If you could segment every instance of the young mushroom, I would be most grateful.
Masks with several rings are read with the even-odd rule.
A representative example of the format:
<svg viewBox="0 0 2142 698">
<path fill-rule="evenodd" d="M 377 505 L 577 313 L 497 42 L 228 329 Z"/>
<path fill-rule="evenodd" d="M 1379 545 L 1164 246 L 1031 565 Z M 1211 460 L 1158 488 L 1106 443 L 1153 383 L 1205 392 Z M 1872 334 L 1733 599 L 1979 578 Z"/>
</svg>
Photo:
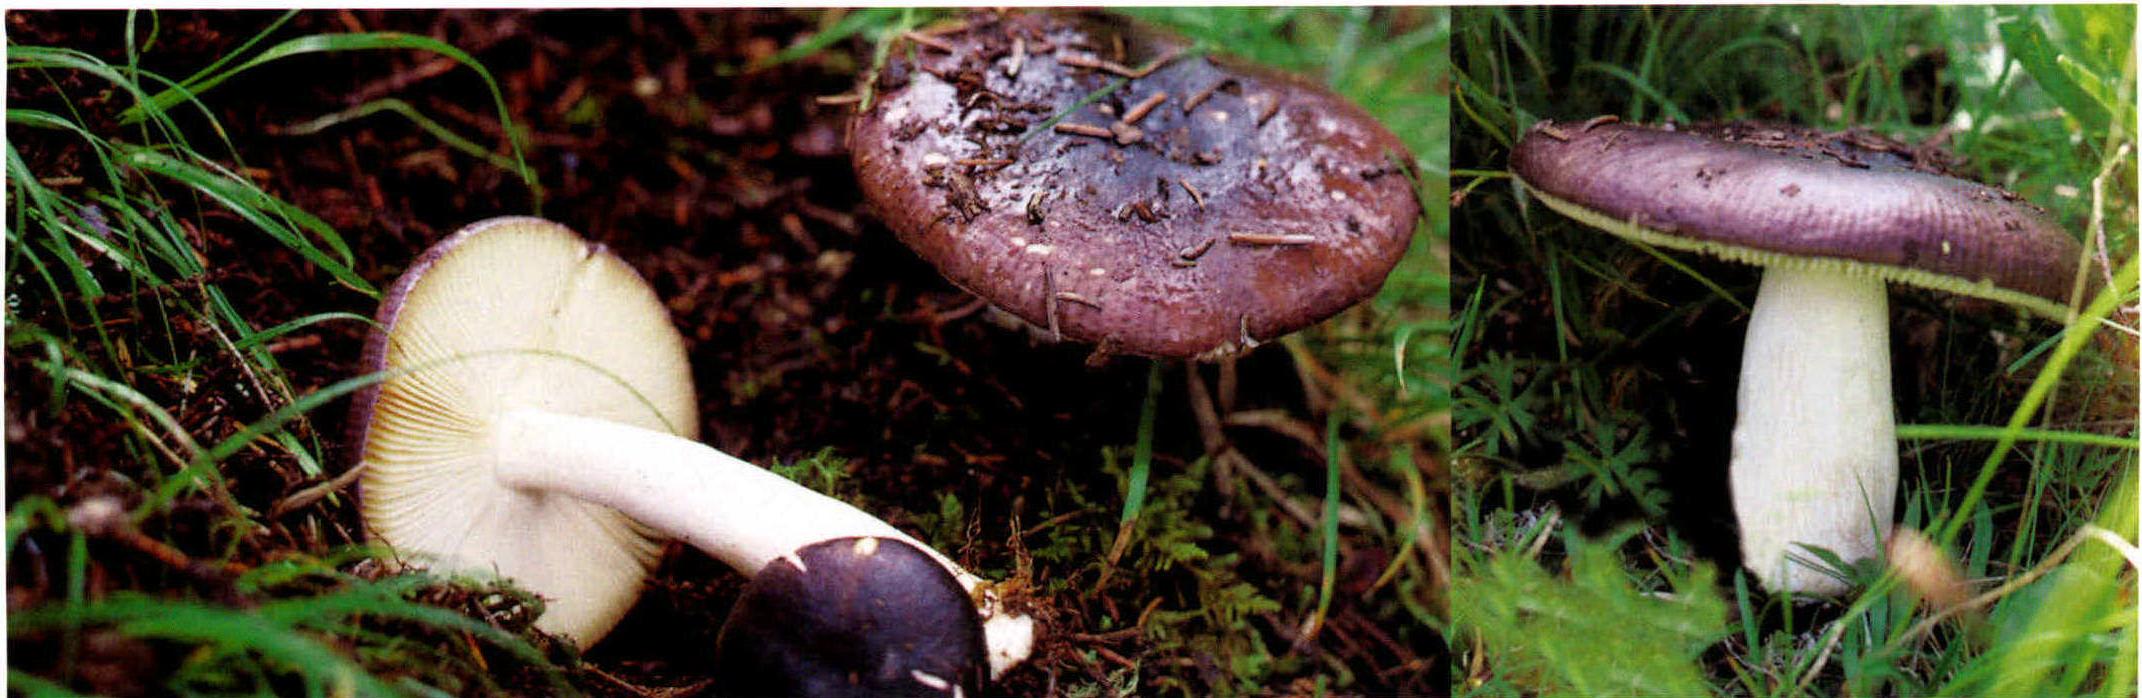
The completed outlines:
<svg viewBox="0 0 2142 698">
<path fill-rule="evenodd" d="M 387 380 L 357 397 L 353 442 L 359 446 L 363 515 L 369 533 L 402 556 L 444 569 L 506 577 L 550 600 L 537 627 L 592 645 L 630 608 L 665 536 L 681 539 L 742 572 L 756 573 L 819 542 L 865 536 L 911 545 L 943 568 L 971 600 L 972 612 L 987 631 L 988 664 L 998 673 L 1024 658 L 1032 642 L 1032 619 L 1005 609 L 995 587 L 874 516 L 695 441 L 698 416 L 685 349 L 664 305 L 626 263 L 560 225 L 539 219 L 508 217 L 473 224 L 432 246 L 389 288 L 363 359 L 367 371 L 387 371 Z"/>
<path fill-rule="evenodd" d="M 1745 565 L 1770 590 L 1825 596 L 1843 593 L 1849 584 L 1819 567 L 1802 547 L 1825 548 L 1847 562 L 1879 556 L 1891 528 L 1898 471 L 1891 387 L 1885 282 L 1895 282 L 1986 298 L 2059 319 L 2079 262 L 2079 244 L 2037 209 L 2006 191 L 1949 176 L 1932 156 L 1911 146 L 1861 133 L 1827 133 L 1799 127 L 1741 123 L 1658 128 L 1595 119 L 1587 122 L 1542 122 L 1532 127 L 1510 155 L 1510 168 L 1527 190 L 1554 210 L 1616 235 L 1659 246 L 1692 251 L 1765 267 L 1745 340 L 1729 475 Z"/>
<path fill-rule="evenodd" d="M 958 30 L 936 34 L 942 46 L 898 52 L 879 78 L 873 102 L 850 123 L 853 162 L 865 196 L 890 229 L 953 282 L 1029 324 L 1048 337 L 1097 344 L 1102 352 L 1174 358 L 1222 357 L 1320 321 L 1374 294 L 1406 249 L 1420 213 L 1405 145 L 1358 107 L 1302 78 L 1202 53 L 1181 37 L 1098 13 L 1037 11 L 971 15 Z"/>
</svg>

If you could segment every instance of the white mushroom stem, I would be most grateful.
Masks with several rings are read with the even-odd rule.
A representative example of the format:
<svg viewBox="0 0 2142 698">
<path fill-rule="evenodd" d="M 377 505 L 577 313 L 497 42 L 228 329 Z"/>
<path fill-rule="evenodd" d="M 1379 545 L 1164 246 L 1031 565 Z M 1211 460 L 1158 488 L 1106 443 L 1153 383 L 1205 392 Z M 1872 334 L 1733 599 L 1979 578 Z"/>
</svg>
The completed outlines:
<svg viewBox="0 0 2142 698">
<path fill-rule="evenodd" d="M 1808 564 L 1818 559 L 1803 546 L 1826 548 L 1846 562 L 1878 557 L 1891 528 L 1898 467 L 1890 375 L 1886 287 L 1879 278 L 1818 270 L 1772 267 L 1765 271 L 1747 332 L 1738 393 L 1738 414 L 1732 441 L 1731 482 L 1734 507 L 1740 523 L 1743 562 L 1769 590 L 1828 596 L 1843 593 L 1850 585 Z"/>
<path fill-rule="evenodd" d="M 984 628 L 993 678 L 1029 655 L 1033 638 L 1033 619 L 1006 611 L 992 586 L 928 546 L 868 513 L 701 443 L 662 432 L 603 420 L 524 409 L 506 412 L 492 425 L 498 481 L 518 489 L 559 493 L 613 508 L 653 529 L 686 542 L 746 574 L 755 574 L 768 563 L 813 543 L 836 538 L 871 536 L 903 540 L 935 557 L 975 599 Z"/>
</svg>

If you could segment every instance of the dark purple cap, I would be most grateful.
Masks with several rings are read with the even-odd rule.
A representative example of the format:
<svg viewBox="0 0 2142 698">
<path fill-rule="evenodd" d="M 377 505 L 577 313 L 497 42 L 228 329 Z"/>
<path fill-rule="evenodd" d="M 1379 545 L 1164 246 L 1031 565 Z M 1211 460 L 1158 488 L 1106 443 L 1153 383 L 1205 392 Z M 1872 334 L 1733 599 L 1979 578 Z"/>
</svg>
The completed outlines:
<svg viewBox="0 0 2142 698">
<path fill-rule="evenodd" d="M 973 15 L 959 27 L 900 44 L 878 81 L 875 101 L 852 122 L 853 161 L 866 196 L 887 225 L 950 280 L 1056 337 L 1094 343 L 1104 352 L 1169 357 L 1216 356 L 1245 348 L 1324 319 L 1372 295 L 1405 251 L 1420 214 L 1405 145 L 1361 109 L 1303 78 L 1197 53 L 1180 37 L 1098 13 L 1019 12 Z M 1125 85 L 1085 106 L 1073 106 L 1120 79 Z"/>
<path fill-rule="evenodd" d="M 988 676 L 983 630 L 972 600 L 943 564 L 909 543 L 887 538 L 859 537 L 818 542 L 767 564 L 746 587 L 719 634 L 717 654 L 717 693 L 728 696 L 981 696 Z"/>
</svg>

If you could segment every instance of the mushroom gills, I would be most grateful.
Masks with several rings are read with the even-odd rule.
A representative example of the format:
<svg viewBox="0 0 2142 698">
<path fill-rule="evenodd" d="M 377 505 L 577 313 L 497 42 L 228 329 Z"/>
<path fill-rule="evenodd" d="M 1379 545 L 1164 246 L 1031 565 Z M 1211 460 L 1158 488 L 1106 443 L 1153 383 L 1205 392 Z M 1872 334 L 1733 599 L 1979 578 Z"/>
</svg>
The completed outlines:
<svg viewBox="0 0 2142 698">
<path fill-rule="evenodd" d="M 494 483 L 485 442 L 499 412 L 521 404 L 693 438 L 697 435 L 698 411 L 683 341 L 669 321 L 667 309 L 629 264 L 555 222 L 527 217 L 501 217 L 474 223 L 436 243 L 414 261 L 386 294 L 364 360 L 367 372 L 385 372 L 388 378 L 356 399 L 353 442 L 360 445 L 362 511 L 368 536 L 394 548 L 396 560 L 461 572 L 507 577 L 550 600 L 536 627 L 589 645 L 601 638 L 630 608 L 661 550 L 660 535 L 600 506 L 510 490 Z"/>
</svg>

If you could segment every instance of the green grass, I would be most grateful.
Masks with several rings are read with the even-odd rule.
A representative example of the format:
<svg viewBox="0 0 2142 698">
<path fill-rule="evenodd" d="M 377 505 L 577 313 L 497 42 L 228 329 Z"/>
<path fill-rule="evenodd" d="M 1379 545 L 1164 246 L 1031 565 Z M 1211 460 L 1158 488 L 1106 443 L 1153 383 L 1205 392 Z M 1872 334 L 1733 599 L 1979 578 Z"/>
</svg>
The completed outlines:
<svg viewBox="0 0 2142 698">
<path fill-rule="evenodd" d="M 10 615 L 10 639 L 49 637 L 54 631 L 111 633 L 133 643 L 162 642 L 198 647 L 165 687 L 180 692 L 233 693 L 257 691 L 310 696 L 342 695 L 354 690 L 370 696 L 426 691 L 424 686 L 455 691 L 502 691 L 486 664 L 503 660 L 540 671 L 554 688 L 564 688 L 563 679 L 540 650 L 508 631 L 452 609 L 419 600 L 423 595 L 448 590 L 443 581 L 419 573 L 372 581 L 334 570 L 329 561 L 306 561 L 259 568 L 238 580 L 260 601 L 249 609 L 123 592 L 85 603 L 43 607 Z M 10 668 L 10 681 L 27 679 L 46 688 L 32 693 L 68 694 L 58 684 Z M 483 591 L 498 603 L 534 603 L 510 590 Z M 302 589 L 300 596 L 277 599 L 273 595 L 288 588 Z M 486 659 L 474 640 L 494 648 L 497 659 Z M 335 645 L 355 644 L 356 656 Z"/>
<path fill-rule="evenodd" d="M 181 509 L 205 502 L 220 513 L 208 548 L 189 551 L 197 563 L 227 563 L 242 539 L 266 532 L 267 502 L 237 500 L 229 480 L 266 473 L 229 471 L 234 455 L 246 450 L 245 468 L 275 468 L 291 477 L 323 477 L 323 440 L 310 415 L 321 406 L 380 377 L 357 377 L 300 395 L 269 347 L 276 339 L 331 323 L 370 323 L 368 313 L 335 311 L 262 318 L 231 297 L 211 268 L 198 231 L 213 227 L 295 255 L 321 279 L 361 299 L 377 298 L 378 288 L 357 273 L 345 233 L 256 184 L 203 93 L 235 75 L 302 54 L 360 50 L 431 51 L 474 63 L 458 50 L 423 37 L 389 34 L 302 36 L 257 49 L 291 17 L 284 14 L 237 51 L 188 79 L 174 80 L 142 67 L 145 48 L 155 44 L 157 15 L 127 14 L 125 61 L 114 64 L 77 48 L 9 44 L 6 61 L 13 77 L 51 89 L 48 97 L 14 104 L 7 113 L 9 205 L 7 346 L 17 368 L 10 395 L 44 394 L 35 409 L 61 425 L 107 420 L 129 427 L 117 449 L 147 467 L 127 475 L 139 490 L 125 527 L 158 530 Z M 12 662 L 9 680 L 33 695 L 67 695 L 93 656 L 84 643 L 100 637 L 101 647 L 173 647 L 187 650 L 162 690 L 205 693 L 384 694 L 502 690 L 487 664 L 528 668 L 556 686 L 561 679 L 545 654 L 512 631 L 449 609 L 471 588 L 420 575 L 377 577 L 344 572 L 369 548 L 298 549 L 232 579 L 206 583 L 225 594 L 220 601 L 128 591 L 94 597 L 86 592 L 90 535 L 70 523 L 65 509 L 47 495 L 15 493 L 9 502 L 6 554 L 12 565 L 40 566 L 46 554 L 31 538 L 68 541 L 60 598 L 9 614 L 10 645 L 56 650 L 37 674 Z M 233 417 L 256 420 L 207 432 L 181 423 L 173 414 L 225 366 L 234 366 L 243 383 Z M 21 149 L 32 142 L 50 150 L 71 146 L 84 162 L 74 180 L 37 171 Z M 483 595 L 535 603 L 508 589 Z M 509 164 L 527 177 L 515 144 Z"/>
<path fill-rule="evenodd" d="M 2048 8 L 1933 8 L 1823 7 L 1476 9 L 1457 10 L 1455 186 L 1463 195 L 1453 232 L 1461 303 L 1454 344 L 1463 361 L 1455 409 L 1459 474 L 1453 513 L 1459 695 L 1580 694 L 1599 686 L 1635 687 L 1636 674 L 1674 677 L 1673 695 L 2134 695 L 2135 601 L 2135 518 L 2136 380 L 2132 357 L 2109 349 L 2135 339 L 2134 11 L 2130 5 Z M 1795 609 L 1710 558 L 1731 555 L 1730 521 L 1707 513 L 1724 494 L 1722 423 L 1730 427 L 1731 382 L 1703 374 L 1735 356 L 1755 275 L 1726 263 L 1633 247 L 1524 201 L 1502 168 L 1509 146 L 1538 118 L 1582 119 L 1605 113 L 1627 121 L 1769 119 L 1836 129 L 1854 125 L 1912 141 L 1944 139 L 1977 178 L 2002 185 L 2045 207 L 2090 250 L 2089 275 L 2117 276 L 2114 293 L 2072 301 L 2080 316 L 2063 326 L 1962 308 L 1931 292 L 1892 291 L 1911 398 L 1898 416 L 1905 473 L 1899 523 L 1942 540 L 1985 605 L 1941 619 L 1881 568 L 1848 569 L 1863 591 Z M 1642 618 L 1679 617 L 1697 649 L 1676 641 L 1600 642 L 1601 625 L 1539 623 L 1585 598 L 1636 631 Z M 1532 606 L 1470 605 L 1466 599 L 1533 598 Z"/>
</svg>

